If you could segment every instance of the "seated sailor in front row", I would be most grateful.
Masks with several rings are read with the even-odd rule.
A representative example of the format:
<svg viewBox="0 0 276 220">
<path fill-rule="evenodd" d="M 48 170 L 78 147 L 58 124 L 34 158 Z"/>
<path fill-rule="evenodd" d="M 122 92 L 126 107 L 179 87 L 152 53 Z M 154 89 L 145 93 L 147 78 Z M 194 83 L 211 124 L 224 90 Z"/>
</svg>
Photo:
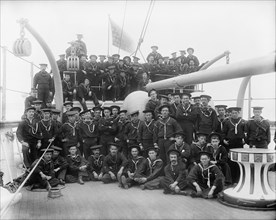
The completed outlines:
<svg viewBox="0 0 276 220">
<path fill-rule="evenodd" d="M 139 154 L 141 150 L 139 145 L 133 145 L 131 146 L 130 147 L 130 153 L 131 155 L 126 166 L 122 176 L 121 179 L 122 184 L 125 189 L 127 189 L 133 185 L 138 184 L 138 183 L 134 181 L 134 177 L 135 173 L 140 165 L 144 162 L 145 162 L 145 158 L 141 156 L 139 156 Z"/>
<path fill-rule="evenodd" d="M 61 185 L 65 185 L 65 177 L 67 170 L 68 164 L 67 159 L 60 155 L 63 149 L 59 147 L 53 145 L 52 147 L 51 145 L 51 149 L 53 149 L 52 162 L 53 160 L 54 167 L 55 177 L 58 178 Z"/>
<path fill-rule="evenodd" d="M 176 149 L 171 149 L 168 151 L 169 159 L 169 164 L 164 168 L 165 176 L 161 181 L 161 185 L 164 189 L 163 193 L 166 194 L 171 194 L 169 193 L 176 194 L 181 194 L 186 195 L 185 191 L 180 191 L 184 189 L 188 186 L 188 184 L 186 178 L 187 178 L 187 174 L 186 165 L 180 160 L 179 159 L 181 156 L 181 152 Z"/>
<path fill-rule="evenodd" d="M 94 181 L 98 181 L 102 179 L 103 173 L 103 162 L 105 157 L 101 153 L 100 154 L 102 145 L 97 145 L 90 147 L 90 148 L 93 153 L 88 157 L 88 168 L 87 168 L 90 178 L 90 180 Z"/>
<path fill-rule="evenodd" d="M 109 183 L 119 181 L 119 186 L 121 186 L 121 177 L 123 170 L 127 163 L 127 159 L 126 158 L 122 153 L 118 152 L 118 149 L 119 145 L 115 143 L 109 143 L 109 153 L 105 158 L 103 164 L 103 172 L 104 174 L 102 178 L 103 183 Z"/>
<path fill-rule="evenodd" d="M 153 147 L 152 147 L 148 149 L 148 158 L 140 165 L 135 173 L 134 177 L 134 181 L 139 183 L 141 189 L 156 189 L 160 188 L 160 180 L 162 179 L 163 169 L 163 162 L 157 155 L 157 148 Z"/>
<path fill-rule="evenodd" d="M 83 179 L 83 177 L 87 177 L 88 178 L 87 168 L 88 164 L 86 160 L 81 155 L 77 153 L 77 146 L 75 145 L 73 145 L 69 147 L 69 154 L 67 157 L 68 164 L 69 164 L 66 176 L 66 182 L 71 183 L 79 182 L 79 184 L 84 184 Z"/>
<path fill-rule="evenodd" d="M 191 194 L 192 197 L 196 197 L 211 198 L 216 197 L 217 194 L 223 190 L 224 182 L 224 177 L 220 169 L 215 165 L 210 162 L 210 158 L 213 156 L 208 152 L 203 151 L 199 153 L 200 155 L 200 163 L 199 163 L 193 167 L 189 174 L 187 178 L 189 185 L 193 190 Z"/>
<path fill-rule="evenodd" d="M 29 181 L 29 186 L 26 190 L 31 190 L 35 188 L 45 188 L 48 190 L 52 187 L 58 186 L 59 182 L 59 181 L 56 177 L 55 179 L 54 165 L 52 161 L 52 155 L 53 149 L 41 149 L 42 152 L 46 151 L 43 157 L 37 166 Z M 34 167 L 38 160 L 37 160 L 32 164 L 31 168 Z"/>
</svg>

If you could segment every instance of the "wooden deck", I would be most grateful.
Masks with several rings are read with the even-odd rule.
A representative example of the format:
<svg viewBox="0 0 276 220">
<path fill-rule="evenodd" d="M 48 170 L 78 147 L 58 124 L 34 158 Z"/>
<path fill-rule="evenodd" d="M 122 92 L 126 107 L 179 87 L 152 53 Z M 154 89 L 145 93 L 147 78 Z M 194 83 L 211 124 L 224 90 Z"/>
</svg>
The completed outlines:
<svg viewBox="0 0 276 220">
<path fill-rule="evenodd" d="M 100 182 L 87 182 L 83 185 L 75 184 L 67 184 L 66 188 L 62 189 L 63 196 L 55 199 L 51 199 L 47 197 L 47 192 L 30 192 L 25 189 L 22 190 L 23 196 L 21 202 L 9 208 L 8 212 L 0 219 L 263 219 L 275 219 L 276 215 L 276 211 L 252 211 L 232 208 L 221 204 L 215 200 L 208 200 L 177 195 L 164 195 L 161 190 L 152 190 L 154 191 L 144 190 L 144 191 L 137 187 L 126 190 L 119 188 L 115 183 L 106 185 Z M 275 188 L 275 171 L 271 177 L 273 188 Z"/>
</svg>

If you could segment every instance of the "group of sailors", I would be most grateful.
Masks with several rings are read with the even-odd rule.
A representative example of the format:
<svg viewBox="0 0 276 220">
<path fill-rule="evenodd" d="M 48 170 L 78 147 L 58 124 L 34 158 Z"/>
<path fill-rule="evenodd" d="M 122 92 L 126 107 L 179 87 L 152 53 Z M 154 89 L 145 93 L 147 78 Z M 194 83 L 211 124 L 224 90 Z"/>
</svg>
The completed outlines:
<svg viewBox="0 0 276 220">
<path fill-rule="evenodd" d="M 61 54 L 57 64 L 62 82 L 62 86 L 64 101 L 78 100 L 84 109 L 87 109 L 86 104 L 86 100 L 93 100 L 95 105 L 101 100 L 104 102 L 107 100 L 122 100 L 131 92 L 139 90 L 145 91 L 145 87 L 148 83 L 175 76 L 184 74 L 188 74 L 199 70 L 204 63 L 200 65 L 198 59 L 194 54 L 194 48 L 187 48 L 187 57 L 185 50 L 180 50 L 180 56 L 177 56 L 177 52 L 172 53 L 172 57 L 166 56 L 162 56 L 158 51 L 158 46 L 151 46 L 152 51 L 148 55 L 146 59 L 146 63 L 139 63 L 140 58 L 135 56 L 126 56 L 121 59 L 120 54 L 113 54 L 112 56 L 98 55 L 90 55 L 88 60 L 86 45 L 82 40 L 83 35 L 77 34 L 78 40 L 70 42 L 71 46 L 66 50 L 66 54 Z M 40 64 L 40 71 L 34 77 L 33 84 L 33 88 L 37 90 L 39 100 L 42 100 L 44 107 L 53 100 L 55 92 L 53 78 L 46 70 L 48 64 Z M 79 66 L 77 70 L 73 71 L 69 71 L 67 62 L 72 55 L 79 57 Z"/>
<path fill-rule="evenodd" d="M 53 187 L 59 184 L 88 181 L 101 181 L 105 183 L 118 182 L 120 187 L 127 189 L 137 184 L 143 189 L 154 189 L 163 188 L 165 194 L 172 193 L 187 195 L 187 189 L 191 190 L 190 195 L 208 198 L 212 198 L 223 189 L 224 185 L 230 185 L 238 182 L 239 176 L 239 168 L 237 164 L 229 159 L 229 149 L 234 148 L 243 148 L 246 143 L 251 148 L 267 148 L 270 141 L 270 124 L 261 116 L 263 107 L 253 107 L 254 116 L 247 121 L 240 117 L 241 108 L 222 105 L 216 105 L 214 110 L 209 104 L 211 99 L 210 95 L 193 96 L 189 93 L 173 93 L 170 100 L 168 96 L 159 94 L 153 89 L 148 92 L 149 100 L 143 112 L 136 111 L 130 112 L 117 106 L 105 107 L 96 106 L 92 109 L 83 109 L 73 106 L 73 102 L 69 101 L 64 102 L 65 111 L 61 113 L 58 109 L 50 108 L 41 109 L 42 101 L 38 100 L 34 101 L 32 106 L 26 108 L 25 115 L 16 132 L 18 140 L 21 143 L 25 166 L 30 170 L 34 165 L 41 154 L 46 151 L 29 182 L 29 188 L 44 187 Z M 144 114 L 144 120 L 139 119 L 140 114 Z M 62 115 L 62 123 L 57 119 Z"/>
</svg>

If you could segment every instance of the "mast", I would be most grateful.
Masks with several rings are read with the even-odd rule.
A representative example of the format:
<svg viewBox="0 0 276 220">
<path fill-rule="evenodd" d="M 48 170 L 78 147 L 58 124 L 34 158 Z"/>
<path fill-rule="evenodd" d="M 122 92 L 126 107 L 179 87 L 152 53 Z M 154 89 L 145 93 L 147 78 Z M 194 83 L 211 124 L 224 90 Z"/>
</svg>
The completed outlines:
<svg viewBox="0 0 276 220">
<path fill-rule="evenodd" d="M 110 47 L 110 14 L 108 14 L 108 26 L 107 24 L 108 30 L 108 35 L 107 50 L 107 54 L 109 57 Z"/>
<path fill-rule="evenodd" d="M 2 86 L 1 90 L 2 90 L 1 98 L 1 102 L 0 102 L 2 106 L 1 109 L 1 120 L 4 121 L 6 120 L 6 57 L 7 47 L 2 47 L 3 57 L 3 64 L 2 68 L 3 72 L 2 79 Z M 0 76 L 0 81 L 1 79 L 1 74 Z"/>
</svg>

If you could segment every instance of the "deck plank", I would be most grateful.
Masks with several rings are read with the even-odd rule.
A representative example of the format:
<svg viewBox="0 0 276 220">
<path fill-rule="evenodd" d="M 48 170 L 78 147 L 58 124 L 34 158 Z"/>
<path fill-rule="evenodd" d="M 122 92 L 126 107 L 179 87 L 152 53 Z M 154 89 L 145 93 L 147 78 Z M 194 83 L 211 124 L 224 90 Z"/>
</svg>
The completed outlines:
<svg viewBox="0 0 276 220">
<path fill-rule="evenodd" d="M 66 188 L 62 189 L 62 197 L 54 199 L 49 199 L 46 192 L 30 192 L 23 189 L 22 191 L 23 197 L 21 202 L 10 208 L 4 219 L 69 219 L 160 219 L 275 219 L 275 211 L 270 211 L 261 212 L 259 211 L 252 211 L 237 209 L 225 206 L 214 200 L 207 200 L 176 195 L 164 195 L 161 190 L 142 190 L 136 186 L 127 190 L 121 189 L 114 183 L 106 185 L 100 182 L 87 182 L 83 185 L 75 184 L 67 184 Z"/>
</svg>

